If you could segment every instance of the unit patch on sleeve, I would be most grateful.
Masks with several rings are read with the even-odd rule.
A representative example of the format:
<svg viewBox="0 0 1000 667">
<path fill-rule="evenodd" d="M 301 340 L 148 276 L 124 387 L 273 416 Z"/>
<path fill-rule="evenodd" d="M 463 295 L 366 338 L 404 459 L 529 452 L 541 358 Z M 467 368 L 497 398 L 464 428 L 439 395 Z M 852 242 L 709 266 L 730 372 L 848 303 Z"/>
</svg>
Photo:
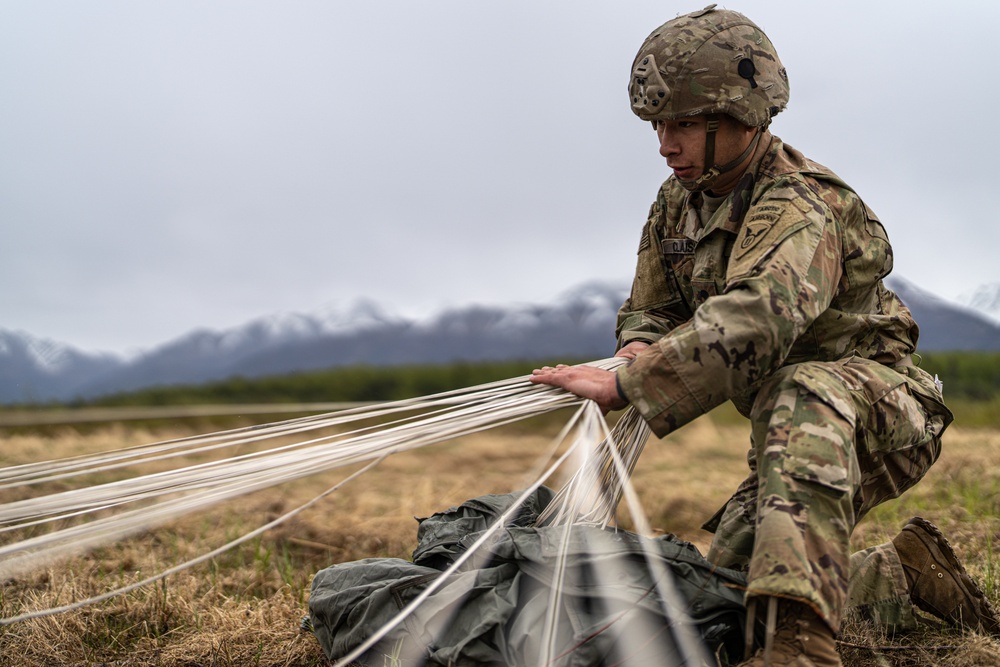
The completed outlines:
<svg viewBox="0 0 1000 667">
<path fill-rule="evenodd" d="M 742 229 L 734 247 L 734 253 L 737 259 L 753 248 L 764 238 L 777 222 L 783 213 L 784 207 L 770 204 L 766 204 L 754 208 L 743 224 Z"/>
</svg>

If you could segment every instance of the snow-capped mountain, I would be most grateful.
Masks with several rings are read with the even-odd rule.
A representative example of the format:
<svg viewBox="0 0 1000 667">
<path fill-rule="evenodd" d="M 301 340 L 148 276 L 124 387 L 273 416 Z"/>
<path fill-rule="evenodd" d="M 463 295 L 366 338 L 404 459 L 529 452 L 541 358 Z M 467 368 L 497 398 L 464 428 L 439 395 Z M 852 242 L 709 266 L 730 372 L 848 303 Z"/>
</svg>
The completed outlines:
<svg viewBox="0 0 1000 667">
<path fill-rule="evenodd" d="M 114 372 L 126 363 L 115 355 L 84 353 L 68 345 L 32 335 L 22 331 L 11 331 L 0 329 L 0 402 L 36 402 L 74 395 L 78 388 L 88 383 L 97 375 Z"/>
<path fill-rule="evenodd" d="M 920 328 L 918 351 L 939 350 L 1000 350 L 1000 324 L 977 310 L 958 305 L 927 292 L 901 278 L 892 277 L 886 282 L 910 309 Z"/>
<path fill-rule="evenodd" d="M 1000 323 L 1000 281 L 978 286 L 975 290 L 960 295 L 957 299 L 958 303 L 990 317 Z"/>
<path fill-rule="evenodd" d="M 448 310 L 421 322 L 393 315 L 370 301 L 361 301 L 345 311 L 329 308 L 309 314 L 285 313 L 261 317 L 241 326 L 221 331 L 198 329 L 127 361 L 113 355 L 89 355 L 65 345 L 37 339 L 26 333 L 0 330 L 0 403 L 62 401 L 133 390 L 154 385 L 195 384 L 237 376 L 256 377 L 364 363 L 375 365 L 516 359 L 600 357 L 613 353 L 614 315 L 625 295 L 623 288 L 592 284 L 579 287 L 561 296 L 555 305 L 470 306 Z"/>
<path fill-rule="evenodd" d="M 346 310 L 326 309 L 308 314 L 283 313 L 261 317 L 242 326 L 220 331 L 196 330 L 134 358 L 126 359 L 110 354 L 91 354 L 23 332 L 0 330 L 0 403 L 63 401 L 160 385 L 201 383 L 235 376 L 258 377 L 357 364 L 386 365 L 520 359 L 558 361 L 575 358 L 600 358 L 613 353 L 615 313 L 628 292 L 625 286 L 586 284 L 562 295 L 552 304 L 477 305 L 450 309 L 421 321 L 395 316 L 372 302 L 361 302 Z M 919 350 L 1000 350 L 1000 324 L 970 308 L 937 297 L 898 277 L 887 281 L 910 308 L 921 328 Z"/>
</svg>

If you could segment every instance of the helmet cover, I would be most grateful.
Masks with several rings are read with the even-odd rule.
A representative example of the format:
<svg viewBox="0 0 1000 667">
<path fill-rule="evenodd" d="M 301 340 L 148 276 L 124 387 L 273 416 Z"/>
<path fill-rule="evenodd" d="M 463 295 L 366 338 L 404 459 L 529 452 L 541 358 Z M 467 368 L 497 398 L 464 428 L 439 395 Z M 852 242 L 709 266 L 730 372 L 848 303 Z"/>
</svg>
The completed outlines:
<svg viewBox="0 0 1000 667">
<path fill-rule="evenodd" d="M 727 114 L 748 127 L 767 127 L 772 117 L 785 108 L 789 98 L 789 86 L 786 72 L 771 42 L 759 27 L 742 14 L 727 10 L 716 10 L 713 4 L 703 10 L 680 16 L 660 26 L 644 41 L 634 61 L 629 86 L 630 101 L 633 112 L 644 120 L 673 120 L 694 115 Z"/>
</svg>

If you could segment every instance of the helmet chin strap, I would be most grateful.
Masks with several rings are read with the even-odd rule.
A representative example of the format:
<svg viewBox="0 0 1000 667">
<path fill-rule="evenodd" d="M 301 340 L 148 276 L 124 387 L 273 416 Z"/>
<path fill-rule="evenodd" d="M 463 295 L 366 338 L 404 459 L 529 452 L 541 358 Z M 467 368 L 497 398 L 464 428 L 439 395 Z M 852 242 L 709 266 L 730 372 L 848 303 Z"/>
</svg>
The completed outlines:
<svg viewBox="0 0 1000 667">
<path fill-rule="evenodd" d="M 719 177 L 735 168 L 745 160 L 756 148 L 762 134 L 761 129 L 757 127 L 754 137 L 741 154 L 726 164 L 720 166 L 714 164 L 716 136 L 721 123 L 718 113 L 707 116 L 705 151 L 705 159 L 706 171 L 696 179 L 690 180 L 678 179 L 681 185 L 689 191 L 708 191 Z"/>
</svg>

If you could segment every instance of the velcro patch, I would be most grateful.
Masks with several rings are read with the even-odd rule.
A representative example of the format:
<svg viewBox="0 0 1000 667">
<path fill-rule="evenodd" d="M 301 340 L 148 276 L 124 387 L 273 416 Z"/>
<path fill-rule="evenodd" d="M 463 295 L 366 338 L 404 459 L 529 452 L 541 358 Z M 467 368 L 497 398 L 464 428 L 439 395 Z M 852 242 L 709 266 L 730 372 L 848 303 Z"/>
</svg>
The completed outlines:
<svg viewBox="0 0 1000 667">
<path fill-rule="evenodd" d="M 783 207 L 770 204 L 766 204 L 754 208 L 749 216 L 744 222 L 733 252 L 737 259 L 756 246 L 768 233 L 778 221 L 784 211 Z"/>
<path fill-rule="evenodd" d="M 647 228 L 641 236 L 638 251 L 640 253 L 651 246 L 650 234 Z"/>
<path fill-rule="evenodd" d="M 661 252 L 665 255 L 689 255 L 694 254 L 695 250 L 696 242 L 691 239 L 668 238 L 661 240 Z"/>
</svg>

